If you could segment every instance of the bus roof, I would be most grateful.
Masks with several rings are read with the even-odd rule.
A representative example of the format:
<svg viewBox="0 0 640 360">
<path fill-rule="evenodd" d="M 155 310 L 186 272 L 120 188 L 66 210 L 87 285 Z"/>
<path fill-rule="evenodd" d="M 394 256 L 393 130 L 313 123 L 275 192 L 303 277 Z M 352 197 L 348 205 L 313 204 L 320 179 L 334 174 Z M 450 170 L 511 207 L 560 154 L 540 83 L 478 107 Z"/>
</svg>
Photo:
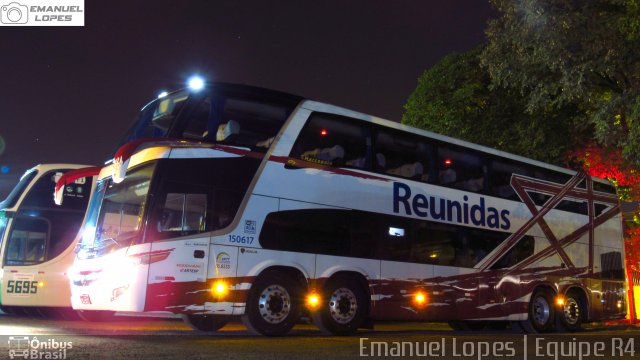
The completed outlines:
<svg viewBox="0 0 640 360">
<path fill-rule="evenodd" d="M 217 91 L 230 92 L 238 94 L 249 94 L 258 97 L 277 100 L 289 103 L 294 106 L 306 99 L 305 98 L 297 95 L 261 87 L 250 85 L 233 83 L 217 82 L 211 82 L 207 84 L 207 88 L 211 91 Z M 189 91 L 189 88 L 182 88 L 170 92 L 168 95 L 183 91 Z M 157 100 L 158 99 L 154 99 L 142 107 L 141 110 Z"/>
</svg>

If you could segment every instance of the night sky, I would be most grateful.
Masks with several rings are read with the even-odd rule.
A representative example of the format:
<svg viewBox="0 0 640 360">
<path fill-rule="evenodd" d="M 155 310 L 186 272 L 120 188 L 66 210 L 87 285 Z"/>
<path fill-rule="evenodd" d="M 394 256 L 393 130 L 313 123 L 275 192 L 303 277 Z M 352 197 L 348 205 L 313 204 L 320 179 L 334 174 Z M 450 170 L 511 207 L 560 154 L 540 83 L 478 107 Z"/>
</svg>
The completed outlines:
<svg viewBox="0 0 640 360">
<path fill-rule="evenodd" d="M 110 1 L 85 0 L 85 27 L 0 27 L 0 135 L 6 145 L 4 150 L 0 139 L 0 174 L 0 190 L 0 199 L 4 197 L 25 170 L 38 163 L 65 162 L 98 165 L 109 154 L 142 105 L 154 98 L 160 91 L 182 88 L 188 75 L 199 73 L 209 80 L 248 84 L 280 90 L 398 121 L 403 113 L 403 105 L 414 88 L 419 75 L 448 53 L 465 51 L 485 42 L 484 29 L 487 19 L 496 15 L 486 0 L 447 1 L 425 0 L 349 0 L 243 1 L 239 0 L 177 1 Z"/>
</svg>

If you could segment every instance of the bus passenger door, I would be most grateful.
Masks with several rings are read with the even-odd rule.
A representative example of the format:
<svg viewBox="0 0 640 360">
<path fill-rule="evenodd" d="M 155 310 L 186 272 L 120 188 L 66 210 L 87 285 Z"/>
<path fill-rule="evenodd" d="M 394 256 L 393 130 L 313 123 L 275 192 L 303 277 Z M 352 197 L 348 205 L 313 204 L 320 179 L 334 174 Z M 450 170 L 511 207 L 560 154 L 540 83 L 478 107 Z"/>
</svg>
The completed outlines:
<svg viewBox="0 0 640 360">
<path fill-rule="evenodd" d="M 212 201 L 211 195 L 201 189 L 190 188 L 183 184 L 165 184 L 161 187 L 165 189 L 157 194 L 147 227 L 147 239 L 152 241 L 148 260 L 149 264 L 148 285 L 146 296 L 145 311 L 171 311 L 176 313 L 201 311 L 210 294 L 206 283 L 209 254 L 209 234 L 204 234 L 211 219 L 208 219 L 208 210 Z"/>
<path fill-rule="evenodd" d="M 2 305 L 31 305 L 33 298 L 37 296 L 39 279 L 37 268 L 30 266 L 44 262 L 46 246 L 50 232 L 49 222 L 41 218 L 15 217 L 12 221 L 10 230 L 7 235 L 7 245 L 5 250 L 4 275 L 2 287 Z"/>
</svg>

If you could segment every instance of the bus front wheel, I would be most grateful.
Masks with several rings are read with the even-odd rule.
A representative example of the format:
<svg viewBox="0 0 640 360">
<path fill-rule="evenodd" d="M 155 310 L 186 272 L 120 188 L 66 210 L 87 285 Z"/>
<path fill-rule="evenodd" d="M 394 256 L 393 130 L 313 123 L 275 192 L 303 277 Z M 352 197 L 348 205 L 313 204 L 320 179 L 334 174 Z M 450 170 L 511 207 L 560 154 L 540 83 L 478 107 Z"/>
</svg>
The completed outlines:
<svg viewBox="0 0 640 360">
<path fill-rule="evenodd" d="M 249 331 L 268 336 L 282 336 L 289 332 L 296 322 L 298 321 L 300 309 L 300 286 L 286 273 L 279 271 L 268 271 L 259 276 L 250 289 L 246 305 L 245 313 L 242 317 L 242 321 Z"/>
<path fill-rule="evenodd" d="M 228 323 L 228 319 L 223 316 L 197 314 L 185 314 L 182 318 L 185 323 L 195 330 L 206 332 L 213 332 L 217 331 L 223 327 Z"/>
<path fill-rule="evenodd" d="M 541 333 L 550 332 L 553 328 L 555 320 L 555 308 L 553 300 L 554 296 L 553 292 L 546 288 L 539 288 L 534 291 L 529 304 L 528 320 L 520 322 L 520 326 L 525 332 L 532 333 Z"/>
<path fill-rule="evenodd" d="M 351 278 L 345 277 L 339 277 L 329 281 L 323 294 L 323 300 L 321 308 L 313 314 L 314 321 L 319 328 L 324 332 L 342 336 L 355 334 L 357 330 L 364 322 L 367 315 L 368 301 L 366 292 L 358 282 Z"/>
</svg>

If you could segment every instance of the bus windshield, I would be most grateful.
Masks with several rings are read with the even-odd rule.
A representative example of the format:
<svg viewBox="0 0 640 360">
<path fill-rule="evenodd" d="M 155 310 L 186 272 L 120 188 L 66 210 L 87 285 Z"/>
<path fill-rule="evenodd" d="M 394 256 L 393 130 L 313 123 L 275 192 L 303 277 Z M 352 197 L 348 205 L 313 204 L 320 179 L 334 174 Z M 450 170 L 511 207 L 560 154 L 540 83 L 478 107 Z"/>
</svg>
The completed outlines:
<svg viewBox="0 0 640 360">
<path fill-rule="evenodd" d="M 6 229 L 7 223 L 8 223 L 8 219 L 5 212 L 4 211 L 0 211 L 0 246 L 1 248 L 3 236 Z"/>
<path fill-rule="evenodd" d="M 32 169 L 23 175 L 18 183 L 12 190 L 9 194 L 6 199 L 0 202 L 0 209 L 5 209 L 10 208 L 16 205 L 17 201 L 21 195 L 35 177 L 39 171 Z"/>
<path fill-rule="evenodd" d="M 116 149 L 130 141 L 142 138 L 160 138 L 167 137 L 169 129 L 173 122 L 184 106 L 190 94 L 185 90 L 181 90 L 170 94 L 164 97 L 156 99 L 144 106 L 135 122 L 126 132 L 124 136 L 118 143 Z"/>
<path fill-rule="evenodd" d="M 139 239 L 141 233 L 142 221 L 151 178 L 155 167 L 155 162 L 134 171 L 122 182 L 116 184 L 111 180 L 102 184 L 104 193 L 102 205 L 99 211 L 95 227 L 95 238 L 91 247 L 97 250 L 109 250 L 127 246 Z M 87 244 L 83 238 L 83 245 Z"/>
<path fill-rule="evenodd" d="M 81 252 L 86 249 L 90 249 L 94 247 L 94 243 L 97 218 L 106 187 L 110 179 L 104 179 L 97 182 L 95 191 L 87 209 L 87 213 L 81 239 L 79 245 L 79 251 Z"/>
</svg>

